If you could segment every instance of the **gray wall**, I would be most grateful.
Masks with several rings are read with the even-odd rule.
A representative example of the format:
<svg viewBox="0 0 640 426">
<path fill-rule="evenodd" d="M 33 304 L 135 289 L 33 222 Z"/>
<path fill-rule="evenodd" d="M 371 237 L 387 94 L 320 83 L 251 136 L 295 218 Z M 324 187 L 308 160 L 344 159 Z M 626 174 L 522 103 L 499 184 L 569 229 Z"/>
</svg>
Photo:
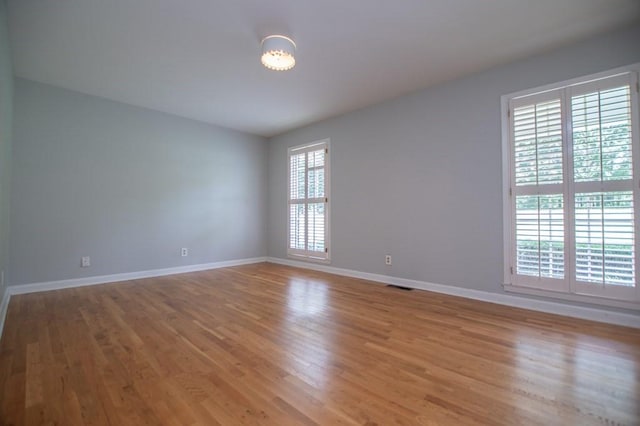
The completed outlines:
<svg viewBox="0 0 640 426">
<path fill-rule="evenodd" d="M 13 89 L 13 74 L 10 54 L 6 10 L 6 4 L 4 0 L 0 0 L 0 271 L 4 271 L 5 277 L 5 282 L 0 284 L 0 299 L 3 295 L 8 279 L 9 247 L 9 213 L 10 191 L 11 164 Z"/>
<path fill-rule="evenodd" d="M 512 92 L 585 75 L 640 61 L 640 25 L 550 53 L 497 68 L 271 138 L 269 148 L 269 188 L 268 255 L 280 258 L 286 258 L 286 159 L 287 147 L 326 138 L 331 138 L 331 250 L 332 266 L 362 271 L 492 292 L 502 292 L 503 251 L 502 246 L 502 181 L 500 96 Z M 384 266 L 385 253 L 393 255 L 393 266 Z"/>
<path fill-rule="evenodd" d="M 146 270 L 261 256 L 266 254 L 264 207 L 266 203 L 267 141 L 262 138 L 17 78 L 15 86 L 10 252 L 10 285 Z M 85 255 L 91 256 L 92 267 L 80 269 L 80 258 Z M 180 257 L 180 247 L 190 248 L 189 257 Z"/>
</svg>

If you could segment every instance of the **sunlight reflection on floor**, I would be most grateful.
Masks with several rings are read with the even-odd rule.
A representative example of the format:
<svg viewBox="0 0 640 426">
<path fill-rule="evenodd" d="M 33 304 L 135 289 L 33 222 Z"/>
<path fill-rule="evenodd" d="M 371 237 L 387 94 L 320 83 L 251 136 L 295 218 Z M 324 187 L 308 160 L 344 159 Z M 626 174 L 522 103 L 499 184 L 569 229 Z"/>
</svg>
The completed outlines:
<svg viewBox="0 0 640 426">
<path fill-rule="evenodd" d="M 622 398 L 607 398 L 607 404 L 602 404 L 602 395 L 633 395 L 640 396 L 640 391 L 637 387 L 639 372 L 635 368 L 637 360 L 630 359 L 621 348 L 613 348 L 609 351 L 596 352 L 586 349 L 590 346 L 606 347 L 608 342 L 591 337 L 585 339 L 578 335 L 574 343 L 568 345 L 568 339 L 562 344 L 540 335 L 519 334 L 515 348 L 518 354 L 513 357 L 516 361 L 516 371 L 515 383 L 519 383 L 519 389 L 514 389 L 514 395 L 521 393 L 542 401 L 553 401 L 559 415 L 569 401 L 581 401 L 582 405 L 581 410 L 594 415 L 615 416 L 618 412 L 633 411 L 634 399 Z M 597 383 L 593 382 L 594 368 L 598 368 L 600 373 L 605 373 L 608 380 Z M 531 407 L 520 407 L 524 411 L 529 411 Z"/>
<path fill-rule="evenodd" d="M 320 282 L 316 282 L 308 280 L 291 280 L 289 283 L 287 305 L 290 312 L 296 316 L 313 316 L 325 310 L 327 306 L 327 284 Z"/>
<path fill-rule="evenodd" d="M 298 336 L 295 341 L 288 349 L 289 359 L 293 362 L 291 366 L 294 375 L 308 384 L 320 390 L 324 389 L 331 374 L 332 365 L 331 336 L 318 332 L 318 323 L 323 321 L 322 317 L 328 307 L 328 287 L 326 283 L 317 281 L 296 279 L 289 282 L 287 301 L 288 314 L 287 319 L 287 328 Z"/>
</svg>

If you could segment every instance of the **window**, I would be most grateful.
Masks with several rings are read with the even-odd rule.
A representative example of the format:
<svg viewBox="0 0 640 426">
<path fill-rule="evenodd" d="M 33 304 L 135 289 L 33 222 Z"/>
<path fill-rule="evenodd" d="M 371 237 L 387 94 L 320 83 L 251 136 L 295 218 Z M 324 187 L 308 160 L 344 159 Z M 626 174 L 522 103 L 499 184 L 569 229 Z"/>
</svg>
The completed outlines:
<svg viewBox="0 0 640 426">
<path fill-rule="evenodd" d="M 505 186 L 505 283 L 512 286 L 638 302 L 640 298 L 637 282 L 639 257 L 638 242 L 640 199 L 640 160 L 638 90 L 638 75 L 635 67 L 605 77 L 595 76 L 552 88 L 503 97 L 508 119 L 506 126 L 505 161 L 508 171 Z"/>
<path fill-rule="evenodd" d="M 328 222 L 329 192 L 329 169 L 328 140 L 291 148 L 288 151 L 289 178 L 288 193 L 288 255 L 296 257 L 300 257 L 312 260 L 329 261 L 329 226 Z"/>
</svg>

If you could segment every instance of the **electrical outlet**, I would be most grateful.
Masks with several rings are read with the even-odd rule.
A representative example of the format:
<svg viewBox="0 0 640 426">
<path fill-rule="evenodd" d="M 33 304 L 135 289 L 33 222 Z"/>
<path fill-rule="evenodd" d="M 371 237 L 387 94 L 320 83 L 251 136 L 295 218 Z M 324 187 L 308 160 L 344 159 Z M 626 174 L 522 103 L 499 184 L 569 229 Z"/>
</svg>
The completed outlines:
<svg viewBox="0 0 640 426">
<path fill-rule="evenodd" d="M 388 265 L 392 265 L 392 259 L 391 255 L 386 255 L 385 258 L 385 264 Z"/>
<path fill-rule="evenodd" d="M 188 248 L 182 248 L 181 251 L 181 256 L 184 257 L 188 256 Z"/>
<path fill-rule="evenodd" d="M 90 257 L 88 256 L 83 256 L 81 259 L 81 267 L 85 268 L 90 266 L 91 265 L 90 261 Z"/>
</svg>

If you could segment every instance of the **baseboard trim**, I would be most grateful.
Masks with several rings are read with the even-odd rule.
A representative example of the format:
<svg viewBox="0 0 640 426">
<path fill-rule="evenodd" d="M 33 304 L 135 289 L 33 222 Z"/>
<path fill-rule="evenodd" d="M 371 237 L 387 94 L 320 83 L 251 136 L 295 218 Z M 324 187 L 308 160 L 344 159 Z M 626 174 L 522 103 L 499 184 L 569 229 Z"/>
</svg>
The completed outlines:
<svg viewBox="0 0 640 426">
<path fill-rule="evenodd" d="M 265 262 L 267 257 L 252 258 L 224 261 L 152 270 L 80 278 L 27 284 L 6 287 L 10 295 L 15 295 L 54 290 L 86 286 L 148 278 L 215 269 L 257 263 Z"/>
<path fill-rule="evenodd" d="M 8 309 L 9 301 L 11 297 L 7 287 L 4 291 L 2 296 L 2 300 L 0 302 L 0 339 L 2 338 L 5 321 Z"/>
<path fill-rule="evenodd" d="M 6 287 L 0 305 L 0 338 L 2 334 L 10 298 L 14 295 L 101 284 L 193 272 L 265 262 L 297 267 L 386 284 L 396 285 L 445 294 L 509 306 L 594 321 L 636 328 L 640 328 L 640 316 L 603 310 L 594 308 L 575 306 L 554 302 L 530 299 L 506 294 L 499 294 L 421 281 L 364 272 L 325 265 L 271 257 L 250 258 L 144 271 L 81 278 L 28 284 Z"/>
<path fill-rule="evenodd" d="M 537 300 L 505 294 L 500 294 L 440 284 L 370 273 L 318 264 L 278 258 L 268 257 L 267 262 L 319 271 L 344 276 L 362 279 L 387 284 L 402 286 L 487 302 L 559 315 L 605 323 L 636 328 L 640 328 L 640 316 L 586 307 L 574 306 L 556 302 Z"/>
</svg>

